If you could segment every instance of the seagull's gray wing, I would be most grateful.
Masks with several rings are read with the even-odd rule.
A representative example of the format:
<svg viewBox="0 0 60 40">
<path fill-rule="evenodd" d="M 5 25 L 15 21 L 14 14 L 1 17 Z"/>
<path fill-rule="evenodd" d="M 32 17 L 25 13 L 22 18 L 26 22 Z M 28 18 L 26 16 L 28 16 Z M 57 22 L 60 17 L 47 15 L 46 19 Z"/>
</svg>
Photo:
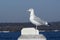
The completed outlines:
<svg viewBox="0 0 60 40">
<path fill-rule="evenodd" d="M 42 24 L 45 24 L 45 21 L 42 20 L 38 17 L 36 16 L 35 15 L 34 20 Z"/>
</svg>

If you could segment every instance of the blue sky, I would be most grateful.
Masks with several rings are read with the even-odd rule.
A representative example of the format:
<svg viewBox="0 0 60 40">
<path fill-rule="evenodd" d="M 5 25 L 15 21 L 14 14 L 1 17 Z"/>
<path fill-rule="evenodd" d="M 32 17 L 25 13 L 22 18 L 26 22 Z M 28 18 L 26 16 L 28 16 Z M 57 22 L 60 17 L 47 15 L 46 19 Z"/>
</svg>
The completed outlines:
<svg viewBox="0 0 60 40">
<path fill-rule="evenodd" d="M 29 15 L 27 11 L 25 10 L 28 10 L 30 8 L 34 8 L 36 16 L 40 17 L 40 18 L 49 22 L 56 21 L 60 21 L 60 0 L 0 0 L 0 22 L 29 22 Z"/>
</svg>

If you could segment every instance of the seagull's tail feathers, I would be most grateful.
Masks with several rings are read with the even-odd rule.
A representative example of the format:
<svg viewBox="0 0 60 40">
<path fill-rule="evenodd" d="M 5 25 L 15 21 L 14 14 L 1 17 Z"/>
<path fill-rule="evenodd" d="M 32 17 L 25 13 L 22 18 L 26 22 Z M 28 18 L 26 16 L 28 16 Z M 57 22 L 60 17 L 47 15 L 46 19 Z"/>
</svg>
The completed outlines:
<svg viewBox="0 0 60 40">
<path fill-rule="evenodd" d="M 47 22 L 45 22 L 46 27 L 47 26 L 49 26 L 51 25 Z"/>
</svg>

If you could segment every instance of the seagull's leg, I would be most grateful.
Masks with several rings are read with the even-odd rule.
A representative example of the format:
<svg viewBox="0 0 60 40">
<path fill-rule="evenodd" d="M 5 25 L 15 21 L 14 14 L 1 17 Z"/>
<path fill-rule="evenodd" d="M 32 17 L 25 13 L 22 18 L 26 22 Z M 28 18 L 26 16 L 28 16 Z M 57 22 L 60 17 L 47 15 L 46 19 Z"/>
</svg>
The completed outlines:
<svg viewBox="0 0 60 40">
<path fill-rule="evenodd" d="M 37 30 L 37 26 L 36 24 L 36 28 Z"/>
</svg>

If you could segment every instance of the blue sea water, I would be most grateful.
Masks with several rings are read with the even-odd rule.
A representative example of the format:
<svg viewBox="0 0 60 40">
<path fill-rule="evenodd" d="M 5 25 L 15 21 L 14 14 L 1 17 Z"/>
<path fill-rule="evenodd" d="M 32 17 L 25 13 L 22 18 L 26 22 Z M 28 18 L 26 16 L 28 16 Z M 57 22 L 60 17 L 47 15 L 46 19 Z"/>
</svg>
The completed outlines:
<svg viewBox="0 0 60 40">
<path fill-rule="evenodd" d="M 17 40 L 18 38 L 21 34 L 21 32 L 12 32 L 6 33 L 0 32 L 0 40 Z M 47 39 L 48 40 L 60 40 L 60 32 L 40 32 L 40 34 L 43 34 Z"/>
</svg>

